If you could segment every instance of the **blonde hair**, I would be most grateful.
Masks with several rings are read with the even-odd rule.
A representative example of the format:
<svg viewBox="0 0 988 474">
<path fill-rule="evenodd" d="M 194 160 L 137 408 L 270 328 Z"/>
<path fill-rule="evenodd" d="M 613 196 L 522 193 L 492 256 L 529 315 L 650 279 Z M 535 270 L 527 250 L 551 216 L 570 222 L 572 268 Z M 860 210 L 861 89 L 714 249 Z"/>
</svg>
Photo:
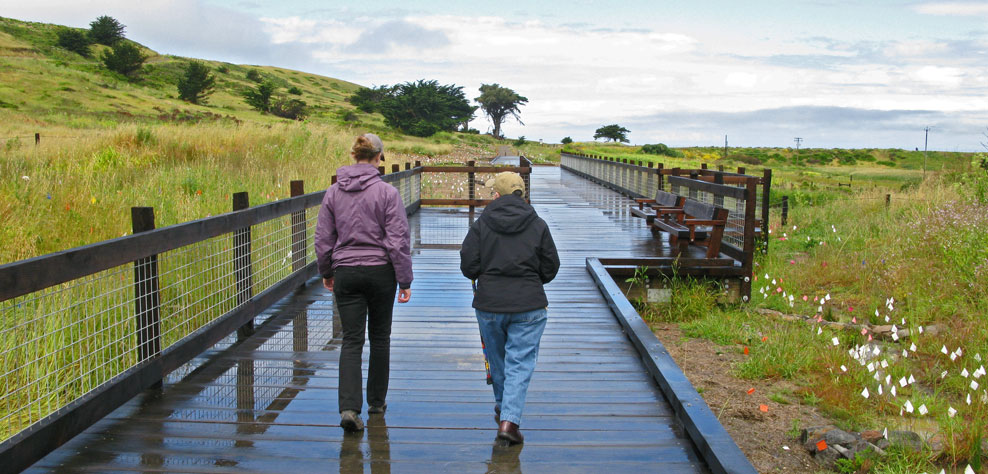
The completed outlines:
<svg viewBox="0 0 988 474">
<path fill-rule="evenodd" d="M 377 154 L 382 153 L 382 146 L 375 144 L 373 140 L 364 135 L 362 135 L 357 137 L 357 138 L 351 149 L 351 154 L 356 161 L 368 161 L 373 159 Z"/>
</svg>

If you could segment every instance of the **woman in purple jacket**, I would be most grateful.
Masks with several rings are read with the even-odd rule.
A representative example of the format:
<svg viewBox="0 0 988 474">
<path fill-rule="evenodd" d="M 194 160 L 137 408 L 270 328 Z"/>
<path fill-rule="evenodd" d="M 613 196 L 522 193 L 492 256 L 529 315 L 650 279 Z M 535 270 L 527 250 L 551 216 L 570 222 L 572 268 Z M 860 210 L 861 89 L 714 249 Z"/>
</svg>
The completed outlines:
<svg viewBox="0 0 988 474">
<path fill-rule="evenodd" d="M 398 190 L 380 179 L 378 167 L 383 158 L 383 143 L 377 135 L 369 133 L 357 137 L 350 154 L 357 163 L 337 169 L 337 182 L 327 190 L 321 206 L 315 236 L 315 245 L 319 268 L 325 288 L 334 294 L 342 325 L 343 339 L 339 363 L 339 406 L 342 428 L 347 431 L 363 430 L 363 423 L 359 416 L 363 405 L 361 361 L 366 325 L 370 347 L 367 393 L 368 414 L 385 413 L 389 378 L 390 339 L 395 291 L 399 288 L 398 303 L 410 301 L 412 276 L 409 230 L 405 209 Z"/>
</svg>

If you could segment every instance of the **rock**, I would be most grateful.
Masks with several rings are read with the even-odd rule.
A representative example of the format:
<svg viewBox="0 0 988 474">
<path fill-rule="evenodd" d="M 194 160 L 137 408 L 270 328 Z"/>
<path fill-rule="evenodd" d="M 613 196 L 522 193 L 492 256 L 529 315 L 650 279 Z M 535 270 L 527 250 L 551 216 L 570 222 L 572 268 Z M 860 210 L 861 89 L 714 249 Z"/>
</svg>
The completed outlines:
<svg viewBox="0 0 988 474">
<path fill-rule="evenodd" d="M 830 425 L 825 426 L 820 426 L 808 427 L 802 430 L 801 429 L 800 442 L 805 444 L 809 439 L 814 438 L 814 443 L 820 439 L 822 439 L 824 434 L 829 430 L 837 427 Z"/>
<path fill-rule="evenodd" d="M 858 436 L 847 432 L 837 428 L 834 428 L 827 431 L 824 435 L 823 439 L 830 445 L 837 445 L 850 446 L 851 444 L 861 440 Z"/>
<path fill-rule="evenodd" d="M 833 447 L 828 446 L 827 450 L 816 452 L 814 455 L 814 459 L 823 466 L 829 469 L 833 469 L 837 460 L 842 458 L 841 454 Z"/>
<path fill-rule="evenodd" d="M 938 433 L 927 440 L 927 444 L 929 445 L 931 451 L 939 453 L 944 450 L 945 444 L 944 436 Z"/>
<path fill-rule="evenodd" d="M 848 449 L 840 445 L 835 444 L 829 446 L 839 453 L 840 453 L 841 457 L 849 459 L 853 459 L 853 456 Z"/>
<path fill-rule="evenodd" d="M 886 451 L 879 447 L 874 444 L 869 443 L 869 444 L 874 452 L 878 455 L 882 457 L 886 456 L 887 455 Z"/>
<path fill-rule="evenodd" d="M 890 443 L 888 439 L 885 439 L 884 437 L 880 439 L 875 444 L 878 448 L 883 450 L 888 449 L 891 443 Z"/>
<path fill-rule="evenodd" d="M 904 431 L 897 430 L 888 432 L 888 441 L 892 444 L 897 444 L 906 447 L 915 452 L 920 452 L 923 448 L 923 440 L 917 433 L 910 431 Z"/>
<path fill-rule="evenodd" d="M 883 439 L 882 433 L 875 430 L 867 430 L 860 433 L 861 438 L 870 443 L 874 444 L 878 442 L 878 440 Z"/>
<path fill-rule="evenodd" d="M 871 451 L 880 451 L 877 447 L 861 438 L 859 438 L 847 445 L 847 452 L 846 457 L 853 460 L 860 453 L 865 453 Z"/>
<path fill-rule="evenodd" d="M 806 450 L 812 452 L 817 452 L 816 443 L 822 439 L 823 439 L 827 432 L 837 428 L 831 424 L 826 426 L 821 426 L 809 427 L 801 431 L 800 440 Z"/>
</svg>

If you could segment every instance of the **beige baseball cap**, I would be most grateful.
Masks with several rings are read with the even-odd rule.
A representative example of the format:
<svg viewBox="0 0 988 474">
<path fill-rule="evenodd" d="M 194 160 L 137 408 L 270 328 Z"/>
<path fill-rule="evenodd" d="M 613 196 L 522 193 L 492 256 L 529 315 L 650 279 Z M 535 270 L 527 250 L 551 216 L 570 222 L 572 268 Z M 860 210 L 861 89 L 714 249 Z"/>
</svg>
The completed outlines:
<svg viewBox="0 0 988 474">
<path fill-rule="evenodd" d="M 525 197 L 525 184 L 521 176 L 515 172 L 506 171 L 497 174 L 496 176 L 486 182 L 484 186 L 489 187 L 502 196 L 511 194 L 517 190 L 522 191 L 522 197 Z"/>
</svg>

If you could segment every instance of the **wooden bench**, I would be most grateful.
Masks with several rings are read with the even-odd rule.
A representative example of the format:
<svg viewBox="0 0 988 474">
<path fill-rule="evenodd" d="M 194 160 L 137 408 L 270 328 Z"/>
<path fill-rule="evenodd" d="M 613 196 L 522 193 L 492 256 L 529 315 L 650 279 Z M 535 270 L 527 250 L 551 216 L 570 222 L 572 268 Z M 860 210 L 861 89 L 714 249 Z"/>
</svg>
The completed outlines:
<svg viewBox="0 0 988 474">
<path fill-rule="evenodd" d="M 657 216 L 652 220 L 651 224 L 656 230 L 668 233 L 672 243 L 678 245 L 678 254 L 685 256 L 690 242 L 707 247 L 706 258 L 718 258 L 721 243 L 728 216 L 728 209 L 704 203 L 690 199 L 686 199 L 681 209 L 667 209 L 657 212 Z"/>
<path fill-rule="evenodd" d="M 646 219 L 646 224 L 651 224 L 657 214 L 665 210 L 671 210 L 682 209 L 685 198 L 669 192 L 658 190 L 654 199 L 635 198 L 635 201 L 638 205 L 637 209 L 632 207 L 631 212 L 632 216 Z M 644 208 L 647 204 L 648 208 Z"/>
</svg>

